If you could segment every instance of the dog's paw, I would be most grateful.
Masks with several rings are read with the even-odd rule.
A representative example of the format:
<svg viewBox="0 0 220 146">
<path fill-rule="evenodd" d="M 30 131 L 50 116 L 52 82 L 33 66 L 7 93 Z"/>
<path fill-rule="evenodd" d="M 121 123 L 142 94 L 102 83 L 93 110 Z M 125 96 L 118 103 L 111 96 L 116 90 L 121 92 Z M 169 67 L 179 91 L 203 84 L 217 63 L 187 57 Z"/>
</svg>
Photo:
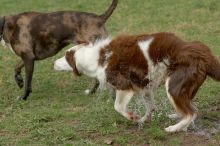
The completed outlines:
<svg viewBox="0 0 220 146">
<path fill-rule="evenodd" d="M 18 88 L 23 88 L 24 83 L 23 78 L 21 74 L 17 74 L 16 76 L 15 74 L 15 78 L 16 84 L 20 87 Z"/>
<path fill-rule="evenodd" d="M 171 133 L 177 132 L 184 131 L 186 132 L 187 130 L 187 126 L 181 128 L 176 125 L 172 125 L 174 126 L 170 126 L 166 128 L 165 127 L 165 131 Z"/>
<path fill-rule="evenodd" d="M 16 100 L 20 101 L 24 101 L 28 98 L 23 98 L 22 96 L 17 96 Z"/>
<path fill-rule="evenodd" d="M 86 95 L 89 95 L 90 94 L 90 90 L 88 89 L 87 89 L 84 91 Z"/>
<path fill-rule="evenodd" d="M 152 119 L 152 114 L 150 112 L 149 114 L 141 118 L 138 122 L 141 123 L 151 123 Z"/>
<path fill-rule="evenodd" d="M 176 126 L 170 126 L 166 128 L 165 127 L 165 131 L 171 133 L 177 132 L 177 130 Z"/>
<path fill-rule="evenodd" d="M 128 112 L 127 115 L 128 113 L 128 119 L 131 120 L 135 122 L 139 122 L 140 119 L 141 118 L 132 112 Z"/>
</svg>

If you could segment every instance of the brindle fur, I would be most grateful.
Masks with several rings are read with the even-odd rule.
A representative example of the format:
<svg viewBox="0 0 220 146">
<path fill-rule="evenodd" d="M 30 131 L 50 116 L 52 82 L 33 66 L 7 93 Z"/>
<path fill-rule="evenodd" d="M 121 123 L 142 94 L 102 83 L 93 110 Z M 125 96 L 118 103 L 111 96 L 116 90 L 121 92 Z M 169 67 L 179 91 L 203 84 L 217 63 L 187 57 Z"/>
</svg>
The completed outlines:
<svg viewBox="0 0 220 146">
<path fill-rule="evenodd" d="M 76 44 L 92 42 L 98 38 L 107 36 L 107 32 L 105 28 L 105 23 L 112 13 L 117 6 L 118 0 L 113 0 L 111 5 L 106 12 L 101 15 L 98 15 L 91 13 L 72 11 L 61 11 L 49 13 L 31 12 L 27 12 L 15 15 L 5 16 L 2 18 L 0 18 L 0 27 L 4 28 L 0 30 L 0 34 L 3 34 L 3 38 L 6 43 L 10 44 L 12 48 L 17 55 L 21 57 L 22 61 L 17 64 L 15 68 L 15 81 L 21 89 L 23 86 L 23 80 L 21 74 L 21 69 L 25 67 L 25 84 L 24 94 L 19 98 L 25 100 L 26 100 L 30 93 L 32 89 L 31 85 L 34 68 L 34 62 L 37 60 L 41 60 L 53 56 L 63 48 L 69 44 L 72 43 Z"/>
</svg>

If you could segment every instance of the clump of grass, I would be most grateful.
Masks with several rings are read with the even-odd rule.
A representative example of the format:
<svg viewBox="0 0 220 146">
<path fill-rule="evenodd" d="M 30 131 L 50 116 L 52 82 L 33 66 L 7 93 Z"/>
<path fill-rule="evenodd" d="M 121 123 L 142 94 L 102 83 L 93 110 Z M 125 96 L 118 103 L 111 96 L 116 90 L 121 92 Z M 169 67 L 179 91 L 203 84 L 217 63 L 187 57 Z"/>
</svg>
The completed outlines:
<svg viewBox="0 0 220 146">
<path fill-rule="evenodd" d="M 149 135 L 151 135 L 149 136 L 153 138 L 153 139 L 162 141 L 166 140 L 166 137 L 167 135 L 163 129 L 160 129 L 162 128 L 157 126 L 159 125 L 152 124 L 146 128 L 145 132 Z"/>
</svg>

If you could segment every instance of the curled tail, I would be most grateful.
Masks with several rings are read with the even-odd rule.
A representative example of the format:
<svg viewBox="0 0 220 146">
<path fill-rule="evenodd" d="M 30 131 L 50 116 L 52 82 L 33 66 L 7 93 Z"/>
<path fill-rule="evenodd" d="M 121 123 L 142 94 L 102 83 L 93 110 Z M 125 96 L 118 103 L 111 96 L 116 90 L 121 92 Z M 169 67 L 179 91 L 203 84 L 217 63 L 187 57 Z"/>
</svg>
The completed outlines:
<svg viewBox="0 0 220 146">
<path fill-rule="evenodd" d="M 213 57 L 211 62 L 210 63 L 209 67 L 207 72 L 209 76 L 215 80 L 220 81 L 220 65 L 219 61 L 215 58 Z"/>
<path fill-rule="evenodd" d="M 111 5 L 108 9 L 107 11 L 106 11 L 101 15 L 100 16 L 104 24 L 106 21 L 111 15 L 117 6 L 118 2 L 118 0 L 113 0 Z"/>
</svg>

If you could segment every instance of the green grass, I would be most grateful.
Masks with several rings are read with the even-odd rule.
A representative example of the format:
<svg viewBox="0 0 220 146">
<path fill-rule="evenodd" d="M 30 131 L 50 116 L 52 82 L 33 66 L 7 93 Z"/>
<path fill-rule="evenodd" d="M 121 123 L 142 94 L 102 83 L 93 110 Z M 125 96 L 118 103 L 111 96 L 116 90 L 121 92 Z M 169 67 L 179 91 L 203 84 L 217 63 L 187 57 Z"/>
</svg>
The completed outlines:
<svg viewBox="0 0 220 146">
<path fill-rule="evenodd" d="M 214 145 L 212 146 L 220 145 L 220 132 L 214 134 L 209 138 L 201 137 L 197 136 L 191 132 L 186 133 L 168 134 L 162 129 L 175 122 L 168 119 L 166 115 L 171 111 L 165 92 L 163 88 L 159 89 L 156 95 L 157 105 L 152 124 L 147 124 L 141 129 L 134 123 L 128 121 L 117 113 L 113 107 L 113 101 L 105 92 L 91 96 L 84 95 L 84 90 L 88 87 L 93 86 L 91 80 L 85 77 L 77 78 L 73 77 L 72 73 L 60 72 L 55 72 L 52 67 L 53 61 L 60 57 L 64 54 L 64 50 L 54 57 L 36 63 L 33 84 L 33 92 L 26 103 L 15 99 L 23 92 L 16 85 L 14 80 L 13 69 L 18 59 L 10 50 L 0 47 L 0 56 L 0 146 L 10 146 L 14 145 L 23 146 L 27 145 L 36 146 L 56 145 L 65 146 L 86 146 L 98 146 L 108 145 L 104 142 L 109 138 L 115 146 L 133 145 L 144 146 L 142 145 L 163 146 L 196 145 L 201 146 Z M 207 44 L 212 50 L 216 57 L 220 59 L 220 5 L 219 0 L 137 0 L 119 0 L 119 5 L 107 23 L 107 28 L 110 34 L 114 36 L 120 33 L 128 33 L 133 34 L 146 32 L 147 33 L 163 31 L 172 31 L 186 40 L 199 40 Z M 110 5 L 110 0 L 34 0 L 0 0 L 0 14 L 5 15 L 14 14 L 25 11 L 40 11 L 44 12 L 60 10 L 75 10 L 91 12 L 100 14 Z M 199 91 L 194 101 L 199 109 L 200 113 L 197 123 L 208 129 L 220 124 L 220 110 L 213 110 L 214 107 L 220 107 L 220 84 L 208 78 Z"/>
</svg>

